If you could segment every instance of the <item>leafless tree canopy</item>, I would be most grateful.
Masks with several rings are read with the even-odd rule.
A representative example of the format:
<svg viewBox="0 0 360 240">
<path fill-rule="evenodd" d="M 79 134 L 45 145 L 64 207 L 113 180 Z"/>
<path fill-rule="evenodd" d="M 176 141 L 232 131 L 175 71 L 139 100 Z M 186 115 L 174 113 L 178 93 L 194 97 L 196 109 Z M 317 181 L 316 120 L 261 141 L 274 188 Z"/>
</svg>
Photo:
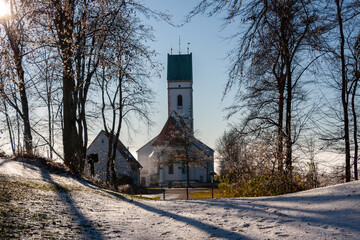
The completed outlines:
<svg viewBox="0 0 360 240">
<path fill-rule="evenodd" d="M 50 157 L 54 153 L 60 155 L 72 171 L 82 174 L 84 168 L 88 138 L 89 122 L 102 117 L 105 131 L 119 136 L 122 123 L 126 123 L 131 130 L 134 116 L 150 124 L 149 114 L 153 97 L 149 84 L 150 77 L 155 74 L 158 64 L 153 60 L 156 53 L 147 46 L 146 42 L 153 39 L 151 26 L 146 25 L 142 19 L 155 18 L 170 22 L 167 14 L 151 10 L 138 1 L 132 0 L 116 1 L 112 0 L 100 1 L 48 0 L 44 1 L 8 0 L 12 15 L 0 19 L 1 54 L 0 89 L 2 104 L 13 151 L 21 152 L 22 138 L 28 154 L 45 143 L 49 148 Z M 62 143 L 63 154 L 59 154 L 59 141 L 55 142 L 55 136 L 62 132 Z M 32 134 L 37 134 L 35 145 Z M 17 134 L 19 143 L 14 143 Z"/>
<path fill-rule="evenodd" d="M 314 116 L 318 117 L 319 102 L 311 103 L 312 99 L 308 100 L 311 92 L 304 89 L 317 88 L 316 81 L 309 82 L 309 77 L 315 80 L 322 78 L 320 71 L 313 71 L 317 68 L 325 69 L 327 64 L 331 64 L 332 80 L 327 81 L 333 85 L 338 86 L 337 91 L 340 95 L 335 105 L 341 106 L 336 114 L 341 122 L 341 133 L 329 138 L 343 140 L 346 169 L 346 180 L 350 182 L 350 152 L 354 150 L 354 175 L 357 180 L 357 160 L 358 156 L 356 109 L 357 68 L 358 66 L 355 43 L 359 33 L 353 26 L 358 25 L 359 1 L 297 1 L 291 0 L 275 1 L 201 0 L 197 5 L 187 16 L 188 22 L 197 14 L 223 17 L 224 28 L 230 25 L 237 25 L 240 30 L 229 37 L 237 42 L 233 50 L 227 55 L 232 64 L 229 70 L 228 80 L 224 92 L 224 98 L 232 89 L 236 92 L 234 103 L 227 108 L 228 117 L 241 116 L 240 125 L 236 128 L 239 133 L 261 137 L 268 131 L 273 131 L 277 150 L 275 156 L 278 171 L 283 171 L 291 177 L 293 166 L 293 150 L 297 140 L 302 138 L 301 134 L 308 134 L 311 122 L 318 127 L 318 122 L 313 122 Z M 353 131 L 353 148 L 351 147 L 350 134 L 351 127 Z M 352 112 L 352 124 L 350 124 L 350 112 Z M 318 138 L 324 138 L 323 131 Z"/>
</svg>

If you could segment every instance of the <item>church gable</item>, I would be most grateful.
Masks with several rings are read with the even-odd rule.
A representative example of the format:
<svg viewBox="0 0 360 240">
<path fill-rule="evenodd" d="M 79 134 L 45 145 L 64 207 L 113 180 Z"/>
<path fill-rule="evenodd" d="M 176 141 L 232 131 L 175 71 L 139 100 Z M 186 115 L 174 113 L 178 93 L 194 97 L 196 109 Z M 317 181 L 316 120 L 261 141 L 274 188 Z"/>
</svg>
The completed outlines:
<svg viewBox="0 0 360 240">
<path fill-rule="evenodd" d="M 183 132 L 185 127 L 188 127 L 180 120 L 181 118 L 174 111 L 169 117 L 162 130 L 155 141 L 154 141 L 152 145 L 155 146 L 174 146 L 178 144 L 174 140 L 173 136 L 176 131 Z"/>
</svg>

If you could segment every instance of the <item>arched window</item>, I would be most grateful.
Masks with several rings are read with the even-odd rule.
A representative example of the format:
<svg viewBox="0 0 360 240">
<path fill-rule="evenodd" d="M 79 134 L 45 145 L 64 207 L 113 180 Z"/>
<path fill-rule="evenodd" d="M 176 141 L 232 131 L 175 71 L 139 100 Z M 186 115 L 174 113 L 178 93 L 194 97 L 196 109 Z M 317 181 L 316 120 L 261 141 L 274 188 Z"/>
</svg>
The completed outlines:
<svg viewBox="0 0 360 240">
<path fill-rule="evenodd" d="M 177 98 L 177 105 L 178 107 L 182 107 L 183 106 L 183 102 L 182 95 L 178 95 Z"/>
</svg>

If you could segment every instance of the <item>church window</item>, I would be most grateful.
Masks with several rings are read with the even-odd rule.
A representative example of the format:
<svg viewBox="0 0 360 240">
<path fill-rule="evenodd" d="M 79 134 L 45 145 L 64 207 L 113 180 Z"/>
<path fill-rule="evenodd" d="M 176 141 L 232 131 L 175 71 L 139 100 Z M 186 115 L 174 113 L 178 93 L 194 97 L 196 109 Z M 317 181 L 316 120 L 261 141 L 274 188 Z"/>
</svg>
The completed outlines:
<svg viewBox="0 0 360 240">
<path fill-rule="evenodd" d="M 168 173 L 170 174 L 174 174 L 174 168 L 173 164 L 171 164 L 168 169 L 169 170 Z"/>
<path fill-rule="evenodd" d="M 182 107 L 183 106 L 183 102 L 182 95 L 178 95 L 177 98 L 177 105 L 178 107 Z"/>
</svg>

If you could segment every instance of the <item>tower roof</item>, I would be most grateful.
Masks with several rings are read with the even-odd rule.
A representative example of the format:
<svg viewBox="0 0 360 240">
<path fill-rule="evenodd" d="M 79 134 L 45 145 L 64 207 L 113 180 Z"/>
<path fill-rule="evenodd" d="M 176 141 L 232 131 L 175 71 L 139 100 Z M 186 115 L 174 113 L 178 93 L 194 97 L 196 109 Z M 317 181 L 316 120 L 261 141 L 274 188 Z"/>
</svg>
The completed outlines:
<svg viewBox="0 0 360 240">
<path fill-rule="evenodd" d="M 170 81 L 191 81 L 193 80 L 192 67 L 192 53 L 188 54 L 186 54 L 172 55 L 168 54 L 168 65 L 167 70 L 168 68 L 167 76 L 167 80 Z"/>
</svg>

